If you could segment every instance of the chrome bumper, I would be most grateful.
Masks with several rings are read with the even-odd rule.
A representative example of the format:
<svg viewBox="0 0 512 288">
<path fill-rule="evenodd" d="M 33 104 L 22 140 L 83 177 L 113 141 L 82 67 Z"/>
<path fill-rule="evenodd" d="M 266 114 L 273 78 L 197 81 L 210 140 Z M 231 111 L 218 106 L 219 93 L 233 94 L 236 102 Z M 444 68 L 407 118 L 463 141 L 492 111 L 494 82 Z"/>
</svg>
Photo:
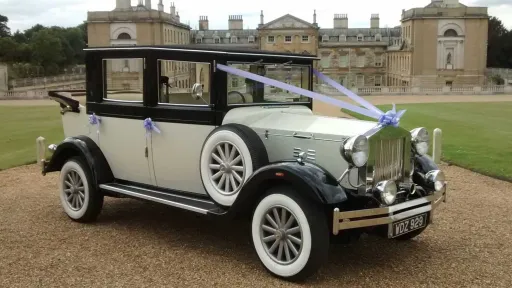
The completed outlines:
<svg viewBox="0 0 512 288">
<path fill-rule="evenodd" d="M 338 208 L 335 208 L 333 214 L 333 234 L 336 235 L 342 230 L 390 224 L 394 222 L 414 216 L 422 213 L 429 212 L 429 222 L 432 223 L 433 219 L 433 211 L 439 206 L 441 202 L 446 202 L 446 183 L 444 189 L 429 196 L 409 201 L 388 207 L 342 212 L 340 212 Z"/>
</svg>

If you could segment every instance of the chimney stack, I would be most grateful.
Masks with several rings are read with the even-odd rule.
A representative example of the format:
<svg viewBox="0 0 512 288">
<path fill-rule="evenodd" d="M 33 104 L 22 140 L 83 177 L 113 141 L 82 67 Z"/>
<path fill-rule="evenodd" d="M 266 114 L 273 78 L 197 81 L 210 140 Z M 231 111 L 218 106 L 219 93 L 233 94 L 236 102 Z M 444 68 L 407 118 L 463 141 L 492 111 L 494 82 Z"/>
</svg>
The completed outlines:
<svg viewBox="0 0 512 288">
<path fill-rule="evenodd" d="M 200 16 L 199 21 L 199 30 L 209 30 L 208 23 L 208 17 L 206 16 Z"/>
<path fill-rule="evenodd" d="M 333 26 L 335 28 L 348 29 L 348 15 L 346 14 L 336 14 L 334 15 Z"/>
<path fill-rule="evenodd" d="M 176 14 L 176 18 L 178 23 L 181 23 L 180 20 L 179 12 L 177 10 Z"/>
<path fill-rule="evenodd" d="M 369 28 L 376 29 L 380 28 L 380 23 L 379 14 L 372 14 L 371 17 L 371 27 Z"/>
<path fill-rule="evenodd" d="M 242 15 L 229 15 L 228 25 L 228 29 L 231 30 L 242 30 L 243 28 L 243 19 Z"/>
<path fill-rule="evenodd" d="M 260 22 L 258 26 L 259 27 L 263 26 L 264 24 L 264 19 L 263 10 L 261 10 L 260 17 Z"/>
<path fill-rule="evenodd" d="M 151 0 L 145 0 L 145 7 L 150 10 L 151 10 Z"/>
<path fill-rule="evenodd" d="M 174 2 L 171 2 L 170 13 L 172 16 L 175 16 L 176 12 Z"/>
<path fill-rule="evenodd" d="M 116 6 L 115 10 L 125 10 L 130 8 L 131 6 L 131 1 L 129 0 L 116 0 Z"/>
<path fill-rule="evenodd" d="M 163 0 L 159 0 L 158 8 L 158 12 L 159 11 L 163 12 L 164 10 Z"/>
<path fill-rule="evenodd" d="M 317 20 L 316 10 L 314 10 L 313 19 L 313 23 L 311 24 L 316 25 L 317 23 L 316 19 Z"/>
</svg>

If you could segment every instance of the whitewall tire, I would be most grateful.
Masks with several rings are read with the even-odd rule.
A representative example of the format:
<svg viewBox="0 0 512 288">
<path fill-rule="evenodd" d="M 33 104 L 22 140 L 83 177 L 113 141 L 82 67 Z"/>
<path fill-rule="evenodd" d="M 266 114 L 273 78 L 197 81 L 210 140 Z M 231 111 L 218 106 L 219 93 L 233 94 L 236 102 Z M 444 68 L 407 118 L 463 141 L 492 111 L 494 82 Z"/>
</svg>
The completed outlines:
<svg viewBox="0 0 512 288">
<path fill-rule="evenodd" d="M 206 140 L 203 146 L 200 159 L 200 168 L 201 178 L 206 191 L 213 201 L 220 205 L 228 207 L 233 204 L 244 184 L 254 171 L 268 163 L 268 157 L 264 146 L 261 140 L 253 130 L 245 126 L 234 124 L 227 124 L 219 127 L 212 131 Z"/>
<path fill-rule="evenodd" d="M 91 172 L 86 164 L 78 157 L 73 157 L 66 161 L 61 170 L 59 182 L 59 188 L 61 204 L 68 217 L 77 222 L 90 222 L 95 220 L 100 213 L 103 203 L 103 195 L 96 190 L 92 182 Z"/>
<path fill-rule="evenodd" d="M 266 196 L 259 202 L 253 214 L 252 223 L 252 237 L 254 246 L 260 260 L 267 270 L 275 275 L 292 281 L 305 279 L 317 271 L 327 259 L 329 244 L 329 234 L 326 222 L 325 216 L 319 208 L 303 198 L 287 186 L 283 186 L 270 189 Z"/>
</svg>

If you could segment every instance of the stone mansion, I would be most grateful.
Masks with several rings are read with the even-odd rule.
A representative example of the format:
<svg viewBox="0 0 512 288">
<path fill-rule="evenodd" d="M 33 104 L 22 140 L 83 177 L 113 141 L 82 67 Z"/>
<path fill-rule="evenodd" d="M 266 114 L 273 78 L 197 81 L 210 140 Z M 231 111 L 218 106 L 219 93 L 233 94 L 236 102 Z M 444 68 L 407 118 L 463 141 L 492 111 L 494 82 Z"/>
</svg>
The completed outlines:
<svg viewBox="0 0 512 288">
<path fill-rule="evenodd" d="M 482 85 L 485 79 L 488 21 L 487 7 L 469 7 L 456 0 L 433 0 L 425 7 L 402 10 L 400 27 L 381 28 L 378 14 L 371 14 L 370 27 L 362 28 L 348 28 L 348 14 L 334 14 L 332 28 L 318 27 L 316 11 L 312 16 L 312 23 L 288 14 L 265 23 L 263 10 L 260 16 L 260 23 L 256 29 L 244 29 L 242 16 L 232 15 L 228 17 L 228 29 L 217 29 L 209 26 L 208 16 L 200 16 L 197 31 L 182 22 L 173 2 L 168 13 L 161 1 L 154 10 L 150 0 L 139 0 L 138 6 L 132 7 L 129 0 L 116 0 L 116 8 L 111 11 L 88 12 L 88 43 L 89 47 L 119 45 L 167 45 L 171 44 L 214 45 L 228 47 L 313 54 L 320 58 L 316 68 L 347 87 L 398 86 L 447 86 Z M 180 86 L 188 86 L 184 79 Z"/>
</svg>

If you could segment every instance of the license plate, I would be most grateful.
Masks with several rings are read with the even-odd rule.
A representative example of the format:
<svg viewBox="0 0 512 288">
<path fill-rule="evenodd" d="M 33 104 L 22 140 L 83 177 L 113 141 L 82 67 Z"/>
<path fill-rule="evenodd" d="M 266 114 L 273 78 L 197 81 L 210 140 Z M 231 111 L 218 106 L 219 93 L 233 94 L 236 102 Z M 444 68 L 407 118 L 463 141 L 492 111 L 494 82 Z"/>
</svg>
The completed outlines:
<svg viewBox="0 0 512 288">
<path fill-rule="evenodd" d="M 401 235 L 406 234 L 412 231 L 425 227 L 427 223 L 427 213 L 423 213 L 423 214 L 416 215 L 412 217 L 392 223 L 390 228 L 392 229 L 391 233 L 390 234 L 391 238 L 393 238 Z"/>
</svg>

